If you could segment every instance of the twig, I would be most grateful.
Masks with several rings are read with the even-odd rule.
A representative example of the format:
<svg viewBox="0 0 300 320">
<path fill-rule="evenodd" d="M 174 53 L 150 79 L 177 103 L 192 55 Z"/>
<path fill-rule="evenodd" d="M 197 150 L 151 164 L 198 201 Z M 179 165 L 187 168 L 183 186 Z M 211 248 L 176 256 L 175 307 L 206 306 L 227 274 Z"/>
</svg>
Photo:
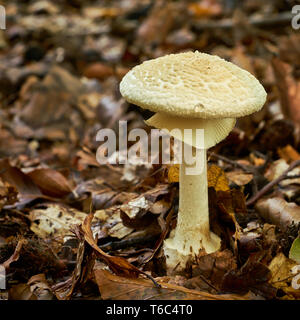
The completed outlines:
<svg viewBox="0 0 300 320">
<path fill-rule="evenodd" d="M 157 236 L 150 235 L 148 236 L 140 237 L 132 239 L 122 240 L 121 241 L 109 242 L 105 244 L 99 246 L 102 250 L 107 252 L 109 251 L 113 251 L 122 249 L 130 247 L 135 245 L 142 244 L 143 244 L 157 240 Z"/>
<path fill-rule="evenodd" d="M 293 17 L 293 14 L 290 12 L 284 12 L 279 14 L 271 16 L 263 17 L 250 17 L 248 23 L 255 27 L 271 27 L 290 24 Z M 236 24 L 230 19 L 224 19 L 220 21 L 212 21 L 210 20 L 198 22 L 193 23 L 193 27 L 198 31 L 209 30 L 221 29 L 226 30 L 233 29 Z"/>
<path fill-rule="evenodd" d="M 294 175 L 292 176 L 287 176 L 282 180 L 289 180 L 296 179 L 300 178 L 300 175 Z"/>
<path fill-rule="evenodd" d="M 170 230 L 170 224 L 174 211 L 174 200 L 173 198 L 173 203 L 167 215 L 165 223 L 164 229 L 159 238 L 156 242 L 153 250 L 151 255 L 145 260 L 141 263 L 144 265 L 154 258 L 153 257 L 156 255 L 156 254 L 161 246 L 167 235 Z"/>
<path fill-rule="evenodd" d="M 239 163 L 236 161 L 230 159 L 224 156 L 217 154 L 216 154 L 212 152 L 208 152 L 208 155 L 212 157 L 214 157 L 218 159 L 228 163 L 235 167 L 238 167 L 247 172 L 252 173 L 253 173 L 254 169 L 249 166 L 243 165 Z"/>
<path fill-rule="evenodd" d="M 296 167 L 300 165 L 300 160 L 297 160 L 292 163 L 287 170 L 284 171 L 282 175 L 281 175 L 276 179 L 269 183 L 264 187 L 256 194 L 246 202 L 246 205 L 249 206 L 253 205 L 254 203 L 271 190 L 275 185 L 279 184 L 282 180 L 286 179 L 288 173 Z"/>
<path fill-rule="evenodd" d="M 220 291 L 214 286 L 210 283 L 211 282 L 207 280 L 203 275 L 199 275 L 199 276 L 202 280 L 204 282 L 210 287 L 214 290 L 219 294 Z"/>
</svg>

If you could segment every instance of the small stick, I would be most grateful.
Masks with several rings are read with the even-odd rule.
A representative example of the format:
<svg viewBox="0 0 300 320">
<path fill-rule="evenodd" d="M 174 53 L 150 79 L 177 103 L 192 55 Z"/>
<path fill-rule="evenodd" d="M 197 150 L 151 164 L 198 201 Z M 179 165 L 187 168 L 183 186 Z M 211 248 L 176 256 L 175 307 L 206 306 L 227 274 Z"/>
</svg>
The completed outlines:
<svg viewBox="0 0 300 320">
<path fill-rule="evenodd" d="M 249 206 L 253 205 L 254 203 L 271 190 L 272 188 L 283 180 L 286 179 L 288 173 L 296 167 L 300 165 L 300 160 L 297 160 L 292 163 L 287 170 L 284 171 L 282 175 L 281 175 L 276 179 L 272 181 L 269 183 L 264 187 L 255 195 L 246 202 L 246 205 Z"/>
<path fill-rule="evenodd" d="M 292 176 L 287 176 L 282 180 L 289 180 L 296 179 L 300 178 L 300 175 L 294 175 Z"/>
<path fill-rule="evenodd" d="M 148 236 L 140 237 L 132 239 L 122 240 L 121 241 L 109 242 L 100 246 L 99 246 L 102 250 L 107 252 L 109 251 L 113 251 L 122 249 L 130 247 L 136 245 L 141 244 L 145 244 L 145 243 L 157 240 L 157 237 L 159 237 L 154 235 L 150 235 Z"/>
<path fill-rule="evenodd" d="M 293 14 L 290 12 L 285 12 L 271 16 L 259 17 L 250 17 L 249 24 L 255 27 L 261 28 L 279 26 L 286 25 L 290 24 L 293 17 Z M 210 30 L 214 30 L 218 29 L 229 30 L 233 28 L 236 24 L 230 19 L 222 19 L 224 20 L 212 21 L 210 20 L 198 22 L 193 22 L 193 26 L 197 31 Z"/>
<path fill-rule="evenodd" d="M 208 154 L 210 157 L 214 157 L 218 159 L 228 163 L 235 167 L 238 167 L 247 172 L 252 173 L 253 173 L 254 169 L 249 166 L 243 165 L 239 163 L 236 161 L 230 159 L 224 156 L 217 154 L 216 154 L 212 152 L 208 152 Z"/>
</svg>

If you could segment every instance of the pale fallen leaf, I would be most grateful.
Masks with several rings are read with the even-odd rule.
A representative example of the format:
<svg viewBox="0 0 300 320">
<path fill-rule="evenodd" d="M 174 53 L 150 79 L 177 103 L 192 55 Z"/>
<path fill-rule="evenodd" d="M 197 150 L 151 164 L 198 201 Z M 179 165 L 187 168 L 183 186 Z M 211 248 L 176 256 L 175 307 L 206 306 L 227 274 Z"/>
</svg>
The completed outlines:
<svg viewBox="0 0 300 320">
<path fill-rule="evenodd" d="M 284 230 L 293 223 L 297 225 L 300 221 L 300 207 L 295 203 L 287 203 L 284 199 L 277 197 L 269 199 L 262 199 L 257 202 L 256 207 L 260 214 L 266 221 L 279 227 Z"/>
<path fill-rule="evenodd" d="M 284 159 L 280 159 L 276 161 L 272 163 L 272 164 L 265 174 L 265 177 L 270 181 L 272 181 L 276 179 L 280 176 L 289 168 L 289 164 Z M 297 178 L 293 179 L 287 179 L 280 182 L 281 186 L 286 186 L 292 184 L 300 184 L 300 178 Z M 291 176 L 290 177 L 299 175 L 300 173 L 300 168 L 296 167 L 287 174 L 287 176 Z"/>
<path fill-rule="evenodd" d="M 120 209 L 124 212 L 125 212 L 128 217 L 131 218 L 135 218 L 138 213 L 142 210 L 146 211 L 149 210 L 150 206 L 150 204 L 148 200 L 143 196 L 141 196 L 127 203 L 128 204 L 121 205 Z"/>
<path fill-rule="evenodd" d="M 42 208 L 38 208 L 31 211 L 29 217 L 32 223 L 30 229 L 37 235 L 42 238 L 43 238 L 55 235 L 57 237 L 59 236 L 64 237 L 71 234 L 70 229 L 72 225 L 81 224 L 84 220 L 87 215 L 85 213 L 69 207 L 58 204 L 43 204 Z"/>
<path fill-rule="evenodd" d="M 291 286 L 291 282 L 294 276 L 292 269 L 296 266 L 295 262 L 285 257 L 283 253 L 279 253 L 271 262 L 268 267 L 271 272 L 271 276 L 270 283 L 275 287 L 284 291 L 290 299 L 296 298 L 300 299 L 300 291 L 295 289 Z"/>
<path fill-rule="evenodd" d="M 83 9 L 83 15 L 91 19 L 96 19 L 108 17 L 115 17 L 123 13 L 121 8 L 107 7 L 100 7 L 97 6 L 93 7 L 87 7 Z"/>
<path fill-rule="evenodd" d="M 296 265 L 298 266 L 294 266 L 291 271 L 293 275 L 295 275 L 292 280 L 292 281 L 291 285 L 293 289 L 299 290 L 300 288 L 300 265 Z"/>
<path fill-rule="evenodd" d="M 242 171 L 234 171 L 230 172 L 227 172 L 226 175 L 227 179 L 230 181 L 234 182 L 236 185 L 241 186 L 248 184 L 253 178 L 253 174 L 249 174 L 245 173 Z"/>
<path fill-rule="evenodd" d="M 94 236 L 98 232 L 97 239 L 101 238 L 100 234 L 104 232 L 106 236 L 110 236 L 116 238 L 121 239 L 130 234 L 134 231 L 134 229 L 129 227 L 124 226 L 120 214 L 120 209 L 118 208 L 109 208 L 111 209 L 101 210 L 97 210 L 95 213 L 95 219 L 99 219 L 101 222 L 101 226 L 99 231 L 99 233 L 97 228 L 93 230 Z"/>
</svg>

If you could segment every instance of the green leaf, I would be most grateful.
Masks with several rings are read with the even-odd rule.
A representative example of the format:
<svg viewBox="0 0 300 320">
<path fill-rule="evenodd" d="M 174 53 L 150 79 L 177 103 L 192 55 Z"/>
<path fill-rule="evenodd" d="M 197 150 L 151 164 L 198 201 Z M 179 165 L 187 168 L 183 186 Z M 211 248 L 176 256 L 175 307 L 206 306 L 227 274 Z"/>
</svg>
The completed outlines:
<svg viewBox="0 0 300 320">
<path fill-rule="evenodd" d="M 289 258 L 297 262 L 298 263 L 300 263 L 300 239 L 299 237 L 295 239 L 290 249 L 289 256 Z"/>
</svg>

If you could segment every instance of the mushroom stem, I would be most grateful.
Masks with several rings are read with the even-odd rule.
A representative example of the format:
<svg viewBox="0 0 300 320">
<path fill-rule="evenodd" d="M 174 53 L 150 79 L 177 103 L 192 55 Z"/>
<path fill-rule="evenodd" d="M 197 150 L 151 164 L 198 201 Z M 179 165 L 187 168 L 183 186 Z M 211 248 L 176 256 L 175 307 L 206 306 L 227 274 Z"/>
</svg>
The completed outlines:
<svg viewBox="0 0 300 320">
<path fill-rule="evenodd" d="M 195 257 L 202 253 L 208 254 L 217 251 L 220 247 L 220 241 L 219 237 L 210 231 L 209 224 L 208 194 L 207 179 L 207 170 L 206 149 L 197 149 L 193 148 L 193 154 L 197 157 L 196 161 L 201 164 L 201 171 L 196 175 L 191 175 L 187 174 L 189 169 L 193 167 L 187 163 L 186 159 L 183 159 L 180 168 L 180 182 L 179 209 L 176 228 L 172 232 L 170 238 L 164 241 L 164 250 L 166 257 L 167 268 L 169 273 L 179 272 L 185 269 L 187 263 L 195 259 Z"/>
</svg>

